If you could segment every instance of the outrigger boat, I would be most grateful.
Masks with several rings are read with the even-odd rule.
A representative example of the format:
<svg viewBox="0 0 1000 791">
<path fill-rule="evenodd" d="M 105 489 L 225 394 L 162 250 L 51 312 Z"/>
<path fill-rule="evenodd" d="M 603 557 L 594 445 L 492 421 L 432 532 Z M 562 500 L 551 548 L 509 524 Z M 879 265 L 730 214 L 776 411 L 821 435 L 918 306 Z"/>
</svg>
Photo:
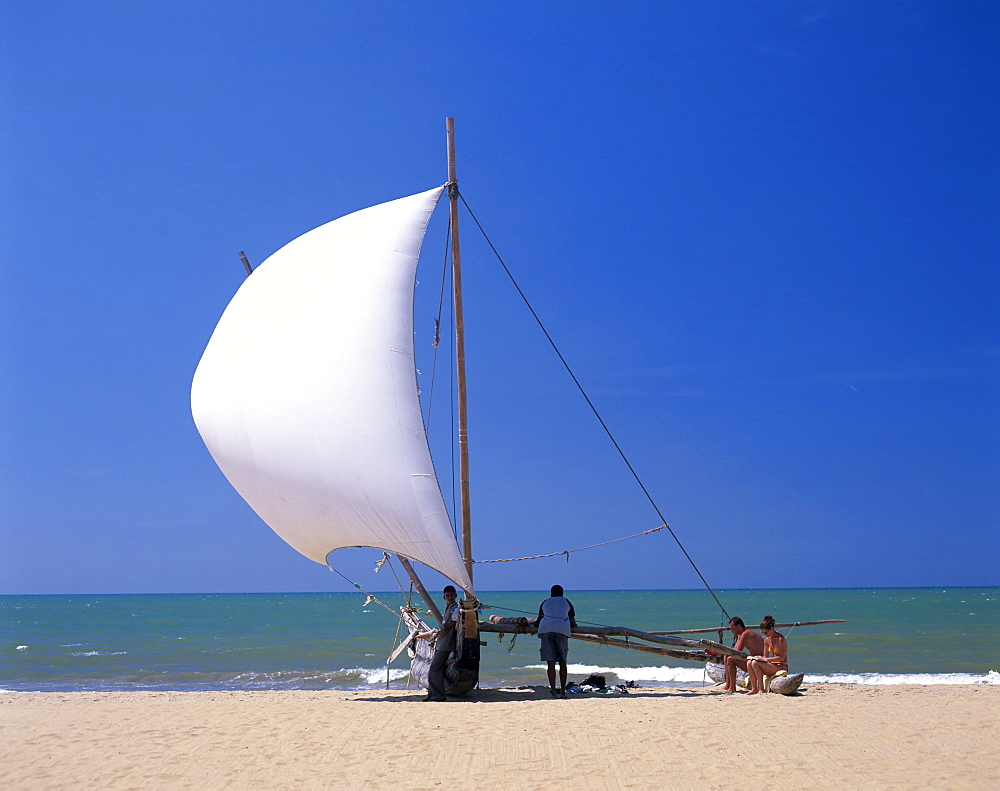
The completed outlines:
<svg viewBox="0 0 1000 791">
<path fill-rule="evenodd" d="M 468 433 L 459 220 L 453 120 L 447 119 L 448 180 L 445 185 L 346 215 L 295 238 L 253 270 L 241 252 L 248 276 L 221 317 L 194 375 L 191 397 L 193 417 L 206 446 L 228 480 L 252 508 L 289 545 L 317 563 L 327 564 L 330 553 L 343 547 L 372 547 L 398 556 L 437 621 L 441 618 L 410 561 L 422 562 L 463 589 L 456 659 L 448 668 L 448 694 L 461 695 L 478 685 L 481 632 L 534 632 L 526 619 L 480 618 L 480 604 L 474 588 L 469 486 Z M 434 469 L 422 417 L 414 358 L 413 308 L 416 267 L 427 225 L 441 197 L 448 195 L 455 329 L 462 546 L 457 542 Z M 572 638 L 708 664 L 725 655 L 744 656 L 719 641 L 616 627 L 583 626 Z M 400 610 L 409 633 L 389 660 L 408 650 L 412 676 L 425 687 L 436 632 L 412 605 Z"/>
</svg>

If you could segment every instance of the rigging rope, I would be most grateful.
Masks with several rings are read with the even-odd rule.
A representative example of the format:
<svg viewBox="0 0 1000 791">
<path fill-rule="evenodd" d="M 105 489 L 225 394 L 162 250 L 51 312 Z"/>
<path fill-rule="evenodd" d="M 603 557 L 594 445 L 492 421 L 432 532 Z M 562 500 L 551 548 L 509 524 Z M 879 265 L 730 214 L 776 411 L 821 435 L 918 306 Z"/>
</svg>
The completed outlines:
<svg viewBox="0 0 1000 791">
<path fill-rule="evenodd" d="M 424 427 L 425 433 L 429 433 L 435 385 L 438 355 L 438 350 L 440 342 L 440 329 L 447 281 L 448 261 L 448 255 L 450 248 L 450 217 L 448 227 L 448 233 L 445 243 L 445 256 L 440 287 L 438 309 L 435 319 L 435 327 L 433 348 L 434 350 L 431 375 L 431 382 L 428 395 L 428 403 Z"/>
<path fill-rule="evenodd" d="M 456 192 L 494 254 L 552 348 L 624 462 L 642 491 L 658 516 L 711 595 L 724 614 L 728 617 L 728 613 L 703 575 L 668 523 L 612 433 L 586 392 L 509 269 L 456 185 Z"/>
<path fill-rule="evenodd" d="M 403 621 L 401 616 L 397 622 L 396 633 L 394 637 L 392 647 L 390 647 L 389 654 L 390 656 L 394 649 L 399 643 L 399 635 L 402 627 Z M 386 668 L 386 689 L 390 689 L 390 670 L 391 662 L 387 657 Z"/>
<path fill-rule="evenodd" d="M 367 596 L 365 604 L 373 601 L 381 606 L 395 617 L 401 618 L 401 616 L 371 593 L 366 590 L 356 583 L 351 580 L 336 569 L 327 562 L 327 567 L 332 571 L 336 573 L 340 576 L 347 582 Z"/>
<path fill-rule="evenodd" d="M 405 597 L 406 594 L 394 567 L 391 562 L 391 558 L 388 552 L 383 552 L 383 556 L 381 560 L 377 562 L 374 570 L 376 574 L 383 564 L 387 564 L 395 579 L 400 592 Z"/>
<path fill-rule="evenodd" d="M 434 321 L 434 335 L 431 380 L 428 396 L 427 408 L 424 417 L 424 427 L 425 435 L 429 435 L 435 387 L 439 348 L 441 339 L 440 332 L 442 317 L 444 311 L 445 297 L 449 267 L 449 256 L 451 240 L 451 219 L 449 215 L 446 232 L 442 273 L 437 314 Z M 454 441 L 451 446 L 452 492 L 452 513 L 456 512 L 457 507 L 454 481 L 456 473 L 455 452 Z M 455 423 L 455 387 L 448 387 L 450 393 L 451 423 Z M 452 527 L 453 535 L 458 539 L 457 527 L 453 522 Z"/>
<path fill-rule="evenodd" d="M 575 549 L 532 556 L 517 558 L 512 558 L 489 560 L 474 560 L 473 563 L 490 563 L 511 562 L 524 560 L 537 559 L 565 555 L 568 563 L 570 553 L 577 552 L 606 545 L 657 532 L 669 526 L 665 524 L 655 528 L 651 529 L 635 534 Z"/>
</svg>

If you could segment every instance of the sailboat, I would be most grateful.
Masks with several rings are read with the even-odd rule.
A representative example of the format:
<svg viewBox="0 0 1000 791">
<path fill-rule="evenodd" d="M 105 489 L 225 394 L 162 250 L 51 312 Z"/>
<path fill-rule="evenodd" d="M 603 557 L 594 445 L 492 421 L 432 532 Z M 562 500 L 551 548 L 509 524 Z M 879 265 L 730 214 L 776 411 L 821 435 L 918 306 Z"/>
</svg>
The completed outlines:
<svg viewBox="0 0 1000 791">
<path fill-rule="evenodd" d="M 266 524 L 300 554 L 324 565 L 332 552 L 344 547 L 372 547 L 400 557 L 431 612 L 437 612 L 410 561 L 420 562 L 454 582 L 463 592 L 456 658 L 447 670 L 447 693 L 459 696 L 477 686 L 482 632 L 531 632 L 533 628 L 525 619 L 479 618 L 480 606 L 473 583 L 461 270 L 453 120 L 447 119 L 448 177 L 447 184 L 355 212 L 300 235 L 266 259 L 247 277 L 220 318 L 194 375 L 191 394 L 192 415 L 206 446 L 226 478 Z M 416 267 L 431 214 L 445 194 L 449 202 L 455 315 L 462 545 L 458 545 L 436 475 L 421 414 L 414 357 L 413 306 Z M 720 642 L 616 627 L 588 627 L 574 634 L 575 638 L 707 663 L 727 654 L 743 656 Z M 405 649 L 411 657 L 411 674 L 425 687 L 436 631 L 413 606 L 400 610 L 409 634 L 391 658 Z"/>
</svg>

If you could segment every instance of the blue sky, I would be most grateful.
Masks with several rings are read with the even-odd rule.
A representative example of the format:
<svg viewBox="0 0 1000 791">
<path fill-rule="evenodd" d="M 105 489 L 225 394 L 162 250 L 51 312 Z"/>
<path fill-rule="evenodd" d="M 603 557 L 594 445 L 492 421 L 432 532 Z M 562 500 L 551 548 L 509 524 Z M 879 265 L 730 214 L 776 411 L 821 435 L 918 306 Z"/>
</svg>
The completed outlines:
<svg viewBox="0 0 1000 791">
<path fill-rule="evenodd" d="M 256 264 L 294 237 L 337 216 L 444 182 L 444 118 L 456 117 L 461 188 L 673 527 L 713 587 L 996 585 L 1000 580 L 1000 416 L 997 249 L 997 9 L 994 3 L 736 2 L 398 2 L 12 2 L 0 9 L 0 274 L 0 440 L 0 593 L 347 590 L 344 580 L 288 549 L 243 503 L 215 467 L 189 418 L 189 381 L 212 328 L 243 278 L 240 249 Z M 491 558 L 559 551 L 653 528 L 659 521 L 569 384 L 467 219 L 463 218 L 476 557 Z M 663 533 L 560 559 L 477 567 L 480 589 L 693 588 L 701 584 L 669 537 Z M 428 233 L 417 303 L 417 356 L 426 372 L 445 228 L 440 209 Z M 395 586 L 370 570 L 379 553 L 343 549 L 333 565 L 368 588 Z M 448 478 L 447 444 L 435 439 L 437 465 Z"/>
</svg>

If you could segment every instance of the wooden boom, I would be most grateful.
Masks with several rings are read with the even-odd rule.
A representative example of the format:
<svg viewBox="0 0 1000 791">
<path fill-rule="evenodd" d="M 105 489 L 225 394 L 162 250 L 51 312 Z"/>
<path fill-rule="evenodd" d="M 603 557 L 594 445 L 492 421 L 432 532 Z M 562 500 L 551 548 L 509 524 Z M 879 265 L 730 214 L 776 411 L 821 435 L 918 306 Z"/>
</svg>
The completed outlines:
<svg viewBox="0 0 1000 791">
<path fill-rule="evenodd" d="M 694 629 L 663 631 L 652 632 L 652 634 L 663 635 L 692 634 L 699 634 L 716 632 L 719 636 L 719 642 L 723 642 L 726 627 L 721 627 Z M 785 623 L 776 623 L 774 628 L 793 628 L 797 626 L 830 624 L 847 622 L 843 619 L 827 619 L 829 620 L 806 621 L 804 622 L 800 621 Z"/>
<path fill-rule="evenodd" d="M 799 626 L 828 624 L 837 623 L 845 623 L 845 619 L 831 619 L 829 620 L 806 621 L 804 622 L 800 621 L 785 623 L 776 623 L 774 628 L 791 628 Z M 711 627 L 713 628 L 689 629 L 681 630 L 659 631 L 652 632 L 650 634 L 663 635 L 709 633 L 722 631 L 727 627 Z"/>
<path fill-rule="evenodd" d="M 651 653 L 689 661 L 714 662 L 720 661 L 717 656 L 712 656 L 703 651 L 688 651 L 657 646 L 651 646 L 618 640 L 608 637 L 602 637 L 580 634 L 574 634 L 570 636 L 575 639 Z"/>
<path fill-rule="evenodd" d="M 746 658 L 746 654 L 716 642 L 708 640 L 692 640 L 645 632 L 627 627 L 588 626 L 575 628 L 569 637 L 653 653 L 663 654 L 696 661 L 714 661 L 709 651 L 717 655 L 728 655 L 740 658 Z M 489 622 L 480 622 L 479 627 L 481 632 L 524 634 L 537 634 L 537 628 L 526 619 L 505 619 L 493 616 Z M 626 641 L 609 639 L 613 636 L 628 637 L 652 643 L 687 649 L 687 651 L 670 650 Z"/>
</svg>

